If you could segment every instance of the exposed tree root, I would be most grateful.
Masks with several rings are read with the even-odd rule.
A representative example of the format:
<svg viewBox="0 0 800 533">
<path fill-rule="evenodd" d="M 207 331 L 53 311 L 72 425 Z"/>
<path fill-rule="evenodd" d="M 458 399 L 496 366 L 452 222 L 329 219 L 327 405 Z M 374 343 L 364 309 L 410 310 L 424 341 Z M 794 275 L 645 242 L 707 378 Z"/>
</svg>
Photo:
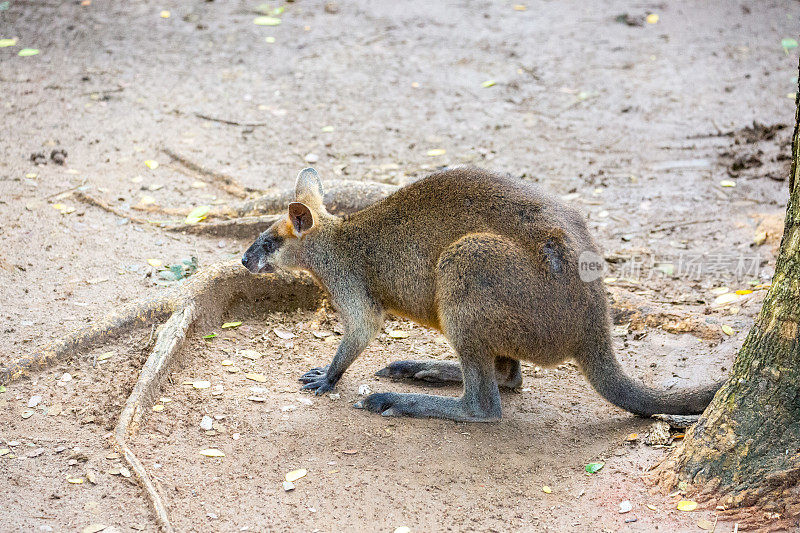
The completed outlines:
<svg viewBox="0 0 800 533">
<path fill-rule="evenodd" d="M 210 179 L 216 186 L 234 196 L 240 198 L 246 198 L 249 192 L 255 192 L 255 190 L 247 188 L 243 185 L 235 178 L 224 173 L 212 170 L 201 164 L 197 163 L 167 147 L 162 147 L 161 151 L 176 161 L 184 167 L 203 177 Z"/>
<path fill-rule="evenodd" d="M 0 369 L 0 384 L 7 384 L 23 375 L 30 370 L 43 368 L 83 350 L 107 342 L 134 327 L 154 324 L 170 316 L 160 330 L 153 350 L 140 372 L 137 382 L 120 415 L 111 440 L 138 479 L 152 505 L 158 522 L 165 532 L 173 532 L 164 500 L 146 470 L 127 443 L 127 438 L 137 431 L 143 416 L 157 395 L 164 378 L 181 352 L 181 348 L 192 327 L 220 322 L 221 314 L 237 299 L 257 300 L 268 309 L 315 308 L 321 300 L 322 294 L 309 275 L 297 274 L 280 274 L 254 275 L 245 270 L 237 260 L 214 265 L 200 271 L 191 278 L 156 297 L 131 304 L 111 313 L 96 323 L 75 332 L 32 355 L 20 358 L 7 367 Z"/>
<path fill-rule="evenodd" d="M 641 296 L 619 287 L 608 287 L 611 294 L 611 306 L 615 324 L 629 323 L 631 328 L 635 330 L 645 329 L 646 327 L 659 328 L 671 333 L 690 333 L 698 337 L 709 340 L 718 340 L 723 336 L 720 325 L 707 322 L 706 316 L 693 313 L 687 306 L 660 304 Z"/>
<path fill-rule="evenodd" d="M 256 216 L 237 218 L 217 222 L 213 222 L 198 224 L 184 224 L 169 226 L 165 228 L 167 231 L 178 232 L 195 235 L 202 235 L 220 237 L 226 237 L 239 239 L 252 238 L 264 231 L 280 217 L 279 215 L 264 215 L 260 216 Z"/>
</svg>

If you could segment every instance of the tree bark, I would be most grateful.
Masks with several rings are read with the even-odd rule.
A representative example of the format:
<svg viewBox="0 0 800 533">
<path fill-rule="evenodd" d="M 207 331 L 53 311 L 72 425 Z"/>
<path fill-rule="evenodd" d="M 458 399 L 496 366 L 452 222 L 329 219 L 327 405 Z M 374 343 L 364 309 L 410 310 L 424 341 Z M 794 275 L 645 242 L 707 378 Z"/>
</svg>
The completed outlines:
<svg viewBox="0 0 800 533">
<path fill-rule="evenodd" d="M 687 432 L 684 442 L 648 476 L 669 491 L 682 481 L 688 482 L 690 491 L 699 492 L 700 497 L 714 498 L 726 510 L 757 523 L 761 527 L 797 527 L 800 514 L 800 351 L 798 328 L 800 321 L 800 143 L 800 90 L 797 91 L 789 196 L 784 230 L 773 280 L 758 317 L 736 358 L 729 381 L 720 390 L 694 427 Z"/>
</svg>

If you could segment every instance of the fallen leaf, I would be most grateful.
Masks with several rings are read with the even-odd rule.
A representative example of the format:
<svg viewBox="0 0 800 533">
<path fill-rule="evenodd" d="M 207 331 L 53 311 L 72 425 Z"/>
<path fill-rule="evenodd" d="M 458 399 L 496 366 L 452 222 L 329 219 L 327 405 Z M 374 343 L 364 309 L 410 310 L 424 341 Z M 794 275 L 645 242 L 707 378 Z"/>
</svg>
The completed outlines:
<svg viewBox="0 0 800 533">
<path fill-rule="evenodd" d="M 733 302 L 738 300 L 739 296 L 734 293 L 727 293 L 717 297 L 713 302 L 713 306 L 722 306 Z"/>
<path fill-rule="evenodd" d="M 638 440 L 638 433 L 631 433 L 626 437 L 626 441 L 630 441 L 629 442 Z"/>
<path fill-rule="evenodd" d="M 515 4 L 514 3 L 513 8 L 515 11 L 525 11 L 527 10 L 527 6 L 522 4 Z"/>
<path fill-rule="evenodd" d="M 198 452 L 200 454 L 207 457 L 225 457 L 225 453 L 220 450 L 212 448 L 208 448 L 210 449 L 205 449 Z"/>
<path fill-rule="evenodd" d="M 266 398 L 257 396 L 250 396 L 246 397 L 247 400 L 259 403 L 265 402 L 266 400 Z"/>
<path fill-rule="evenodd" d="M 17 45 L 18 39 L 14 38 L 3 38 L 5 39 L 0 39 L 0 48 L 13 46 Z"/>
<path fill-rule="evenodd" d="M 312 333 L 315 337 L 319 338 L 323 338 L 330 337 L 333 333 L 329 331 L 318 331 L 314 330 L 316 331 L 312 331 Z"/>
<path fill-rule="evenodd" d="M 718 287 L 711 290 L 711 293 L 715 295 L 720 295 L 728 293 L 731 290 L 726 286 L 721 286 L 723 287 Z"/>
<path fill-rule="evenodd" d="M 495 85 L 496 85 L 496 81 L 491 79 L 483 82 L 481 83 L 482 87 L 487 88 L 491 87 Z"/>
<path fill-rule="evenodd" d="M 59 211 L 64 215 L 70 214 L 71 213 L 75 211 L 75 207 L 59 203 L 56 203 L 51 205 L 53 208 Z"/>
<path fill-rule="evenodd" d="M 40 403 L 42 399 L 42 395 L 35 395 L 31 397 L 27 403 L 27 407 L 32 408 L 36 407 Z"/>
<path fill-rule="evenodd" d="M 715 524 L 708 520 L 704 519 L 701 519 L 697 521 L 697 526 L 701 529 L 708 531 L 713 531 L 715 528 Z"/>
<path fill-rule="evenodd" d="M 219 335 L 215 332 L 211 333 L 203 336 L 202 338 L 205 339 L 211 339 L 216 337 Z"/>
<path fill-rule="evenodd" d="M 724 333 L 729 336 L 731 336 L 735 333 L 732 327 L 728 325 L 722 325 L 721 328 L 723 332 Z"/>
<path fill-rule="evenodd" d="M 651 504 L 646 504 L 646 507 L 651 510 L 654 511 L 658 510 L 657 509 L 655 505 Z"/>
<path fill-rule="evenodd" d="M 321 128 L 321 131 L 324 132 L 329 133 L 334 131 L 334 127 L 332 126 L 325 126 Z"/>
<path fill-rule="evenodd" d="M 80 484 L 84 483 L 84 479 L 82 478 L 67 478 L 67 482 L 73 484 Z"/>
<path fill-rule="evenodd" d="M 131 473 L 129 469 L 126 467 L 120 467 L 120 475 L 121 475 L 126 478 L 130 478 L 131 477 Z"/>
<path fill-rule="evenodd" d="M 86 473 L 86 477 L 89 482 L 93 484 L 97 484 L 96 474 L 90 471 Z"/>
<path fill-rule="evenodd" d="M 108 351 L 110 352 L 105 352 L 99 355 L 97 359 L 99 361 L 104 361 L 110 359 L 116 353 L 112 351 Z"/>
<path fill-rule="evenodd" d="M 346 449 L 341 452 L 345 455 L 356 455 L 358 452 L 358 450 L 354 449 Z"/>
<path fill-rule="evenodd" d="M 243 324 L 240 320 L 235 322 L 228 322 L 224 323 L 221 327 L 222 329 L 235 328 Z"/>
<path fill-rule="evenodd" d="M 7 389 L 6 390 L 6 386 L 2 385 L 0 385 L 0 393 L 5 393 Z"/>
<path fill-rule="evenodd" d="M 229 359 L 225 359 L 220 362 L 220 364 L 223 366 L 229 366 L 233 365 L 233 361 Z"/>
<path fill-rule="evenodd" d="M 407 332 L 399 330 L 390 330 L 388 334 L 389 337 L 394 338 L 400 339 L 409 337 L 410 334 Z"/>
<path fill-rule="evenodd" d="M 551 487 L 547 486 L 543 486 L 542 489 L 543 492 L 547 494 L 551 494 L 552 492 L 552 491 Z"/>
<path fill-rule="evenodd" d="M 287 481 L 283 481 L 283 484 L 282 484 L 284 491 L 288 492 L 294 490 L 296 485 L 292 482 Z"/>
<path fill-rule="evenodd" d="M 648 14 L 646 18 L 646 22 L 649 24 L 655 24 L 659 22 L 659 18 L 660 18 L 658 14 Z"/>
<path fill-rule="evenodd" d="M 719 184 L 723 187 L 736 187 L 736 182 L 732 180 L 721 180 Z"/>
<path fill-rule="evenodd" d="M 163 262 L 159 259 L 151 258 L 152 259 L 147 259 L 147 263 L 151 266 L 157 268 L 162 266 Z"/>
<path fill-rule="evenodd" d="M 171 14 L 170 11 L 166 10 L 162 10 L 160 13 L 160 17 L 163 18 L 170 18 Z"/>
<path fill-rule="evenodd" d="M 159 167 L 159 163 L 155 160 L 145 160 L 144 163 L 148 168 L 154 170 L 158 168 Z"/>
<path fill-rule="evenodd" d="M 275 37 L 271 36 L 267 36 L 266 38 L 265 36 L 265 42 L 266 42 L 271 44 L 276 42 L 276 41 Z"/>
<path fill-rule="evenodd" d="M 267 16 L 262 16 L 254 18 L 253 22 L 255 25 L 266 26 L 276 26 L 281 24 L 281 19 L 275 17 Z"/>
<path fill-rule="evenodd" d="M 2 448 L 4 449 L 0 449 L 0 457 L 1 457 L 11 452 L 12 451 L 8 448 Z"/>
<path fill-rule="evenodd" d="M 38 49 L 28 48 L 23 48 L 25 49 L 21 49 L 18 53 L 18 56 L 23 57 L 27 57 L 36 55 L 40 54 Z"/>
<path fill-rule="evenodd" d="M 430 156 L 440 156 L 445 154 L 446 153 L 446 149 L 432 149 L 427 151 L 427 155 Z"/>
<path fill-rule="evenodd" d="M 193 388 L 198 389 L 206 389 L 210 388 L 211 384 L 211 382 L 206 380 L 199 380 L 192 382 L 192 384 Z"/>
<path fill-rule="evenodd" d="M 288 472 L 285 476 L 285 480 L 289 482 L 293 482 L 301 478 L 306 476 L 308 470 L 304 469 L 298 469 Z"/>
<path fill-rule="evenodd" d="M 741 289 L 735 291 L 735 294 L 740 295 L 745 295 L 750 294 L 754 291 L 747 289 Z"/>
<path fill-rule="evenodd" d="M 601 462 L 596 462 L 598 463 L 590 463 L 585 466 L 585 470 L 588 474 L 592 474 L 596 473 L 601 470 L 604 466 L 605 463 Z"/>
<path fill-rule="evenodd" d="M 206 218 L 212 206 L 206 205 L 202 205 L 195 208 L 187 215 L 185 219 L 185 223 L 191 225 L 196 224 L 200 222 Z"/>
<path fill-rule="evenodd" d="M 267 381 L 267 379 L 263 374 L 257 373 L 246 373 L 245 376 L 248 379 L 261 383 L 263 383 Z"/>
<path fill-rule="evenodd" d="M 272 331 L 280 338 L 286 340 L 294 338 L 296 335 L 288 331 L 277 328 L 276 328 Z"/>
<path fill-rule="evenodd" d="M 155 412 L 160 412 L 164 411 L 164 405 L 160 404 L 155 404 L 157 405 L 153 405 L 152 410 Z"/>
<path fill-rule="evenodd" d="M 690 500 L 680 500 L 677 505 L 677 509 L 681 511 L 690 512 L 696 510 L 698 506 L 697 502 Z"/>
<path fill-rule="evenodd" d="M 256 360 L 262 357 L 261 353 L 255 350 L 249 349 L 239 350 L 239 355 L 245 358 L 252 360 Z"/>
<path fill-rule="evenodd" d="M 22 419 L 27 419 L 31 417 L 34 413 L 34 411 L 29 409 L 24 411 L 21 414 Z"/>
<path fill-rule="evenodd" d="M 788 50 L 793 49 L 798 47 L 798 42 L 796 39 L 790 38 L 785 38 L 781 40 L 781 45 L 786 53 L 788 53 Z"/>
</svg>

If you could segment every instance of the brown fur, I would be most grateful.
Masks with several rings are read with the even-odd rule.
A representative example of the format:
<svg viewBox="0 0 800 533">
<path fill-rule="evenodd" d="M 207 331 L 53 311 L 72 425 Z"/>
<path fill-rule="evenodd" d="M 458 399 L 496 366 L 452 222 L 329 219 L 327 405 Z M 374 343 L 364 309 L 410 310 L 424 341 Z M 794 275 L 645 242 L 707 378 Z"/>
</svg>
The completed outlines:
<svg viewBox="0 0 800 533">
<path fill-rule="evenodd" d="M 464 395 L 459 399 L 427 395 L 373 394 L 357 406 L 388 415 L 431 416 L 461 420 L 494 420 L 500 417 L 498 385 L 519 385 L 519 359 L 549 367 L 574 358 L 596 390 L 614 404 L 638 414 L 701 412 L 712 398 L 717 386 L 668 394 L 642 386 L 625 376 L 611 349 L 606 294 L 601 280 L 581 281 L 578 263 L 582 252 L 599 253 L 580 214 L 530 183 L 472 168 L 457 168 L 440 171 L 408 186 L 368 208 L 342 218 L 328 214 L 322 202 L 323 188 L 315 171 L 306 168 L 298 177 L 296 199 L 288 215 L 263 234 L 243 256 L 243 263 L 254 272 L 280 268 L 297 268 L 309 271 L 329 291 L 347 332 L 330 366 L 308 372 L 300 380 L 319 393 L 331 390 L 348 366 L 378 331 L 386 313 L 400 315 L 441 331 L 460 356 L 461 370 L 442 362 L 399 361 L 382 370 L 379 375 L 446 381 L 464 380 Z"/>
</svg>

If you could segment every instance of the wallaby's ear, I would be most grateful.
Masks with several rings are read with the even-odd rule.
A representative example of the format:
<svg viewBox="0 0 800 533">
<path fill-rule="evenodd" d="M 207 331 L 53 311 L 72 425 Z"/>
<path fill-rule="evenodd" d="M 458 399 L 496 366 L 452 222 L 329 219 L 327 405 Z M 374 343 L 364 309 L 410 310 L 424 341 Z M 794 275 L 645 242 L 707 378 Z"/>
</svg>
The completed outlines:
<svg viewBox="0 0 800 533">
<path fill-rule="evenodd" d="M 296 196 L 296 200 L 300 201 L 304 201 L 309 203 L 322 205 L 324 192 L 321 180 L 315 169 L 308 167 L 300 171 L 297 177 L 295 189 Z"/>
<path fill-rule="evenodd" d="M 289 218 L 297 234 L 302 235 L 313 227 L 314 223 L 312 214 L 308 206 L 300 202 L 293 202 L 289 204 Z"/>
</svg>

